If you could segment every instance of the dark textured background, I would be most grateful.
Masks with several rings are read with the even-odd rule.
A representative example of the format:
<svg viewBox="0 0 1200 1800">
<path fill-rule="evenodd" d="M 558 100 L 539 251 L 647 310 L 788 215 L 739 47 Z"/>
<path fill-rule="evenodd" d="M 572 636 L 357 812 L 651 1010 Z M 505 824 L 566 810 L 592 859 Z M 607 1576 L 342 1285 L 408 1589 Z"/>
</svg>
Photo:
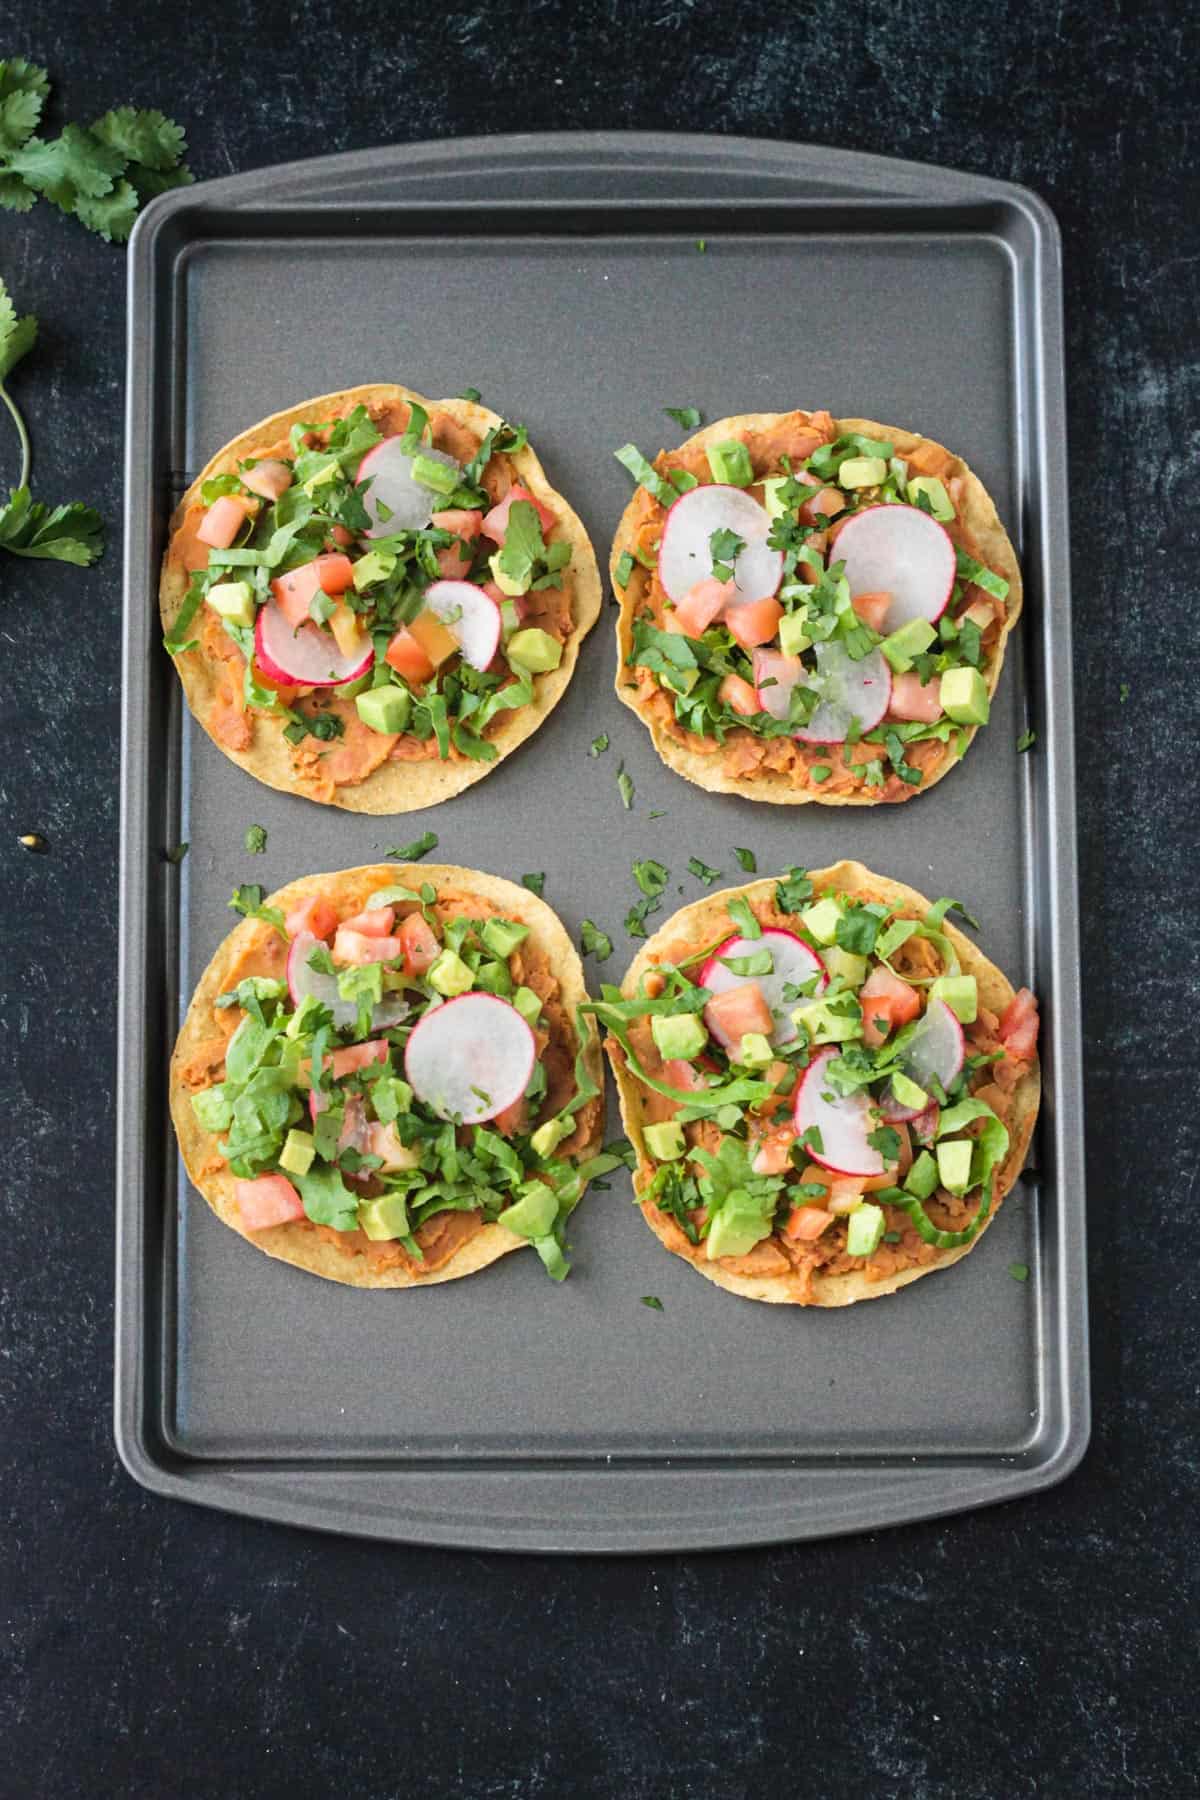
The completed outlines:
<svg viewBox="0 0 1200 1800">
<path fill-rule="evenodd" d="M 109 555 L 86 575 L 0 558 L 3 651 L 4 1109 L 8 1139 L 0 1295 L 0 1795 L 460 1795 L 486 1797 L 794 1794 L 941 1797 L 1191 1794 L 1200 1790 L 1195 1735 L 1197 1293 L 1186 1223 L 1197 1197 L 1195 612 L 1200 534 L 1195 473 L 1200 440 L 1197 26 L 1191 5 L 867 5 L 754 13 L 738 4 L 531 1 L 522 14 L 331 4 L 96 10 L 80 2 L 10 12 L 0 47 L 50 64 L 63 116 L 87 119 L 121 101 L 160 106 L 185 122 L 199 176 L 398 139 L 517 129 L 628 126 L 769 134 L 934 161 L 1030 184 L 1056 209 L 1065 238 L 1088 1087 L 1096 1434 L 1082 1470 L 1046 1497 L 929 1526 L 793 1550 L 633 1562 L 546 1561 L 389 1549 L 250 1524 L 149 1498 L 118 1467 L 111 1441 L 111 1171 L 124 256 L 41 204 L 27 219 L 0 213 L 0 273 L 44 325 L 41 347 L 17 379 L 34 431 L 42 496 L 90 498 L 111 522 Z M 53 853 L 29 857 L 14 840 L 29 828 L 46 833 Z"/>
</svg>

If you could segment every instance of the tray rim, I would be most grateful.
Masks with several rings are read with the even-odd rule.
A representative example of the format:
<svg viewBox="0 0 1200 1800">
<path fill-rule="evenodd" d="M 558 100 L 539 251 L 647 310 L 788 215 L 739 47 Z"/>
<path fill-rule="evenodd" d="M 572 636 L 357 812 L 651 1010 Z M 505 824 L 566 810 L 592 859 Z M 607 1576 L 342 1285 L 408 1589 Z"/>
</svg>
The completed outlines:
<svg viewBox="0 0 1200 1800">
<path fill-rule="evenodd" d="M 1065 704 L 1038 723 L 1046 742 L 1047 778 L 1069 830 L 1050 842 L 1046 885 L 1055 982 L 1055 1052 L 1074 1074 L 1067 1105 L 1053 1120 L 1060 1170 L 1077 1171 L 1080 1220 L 1059 1246 L 1059 1280 L 1049 1307 L 1060 1343 L 1059 1429 L 1047 1446 L 1027 1457 L 969 1456 L 901 1470 L 892 1460 L 830 1466 L 780 1463 L 759 1475 L 773 1490 L 732 1536 L 705 1525 L 659 1524 L 627 1512 L 597 1523 L 583 1510 L 569 1518 L 550 1496 L 567 1463 L 530 1463 L 513 1472 L 473 1464 L 470 1479 L 546 1490 L 546 1511 L 526 1520 L 510 1512 L 482 1528 L 471 1518 L 423 1517 L 419 1492 L 446 1478 L 419 1466 L 357 1465 L 366 1480 L 386 1476 L 395 1496 L 386 1509 L 357 1513 L 349 1525 L 328 1523 L 332 1484 L 356 1477 L 352 1457 L 320 1470 L 181 1455 L 159 1440 L 146 1411 L 147 1374 L 143 1357 L 147 1281 L 139 1242 L 146 1218 L 141 1149 L 143 963 L 133 952 L 146 926 L 146 808 L 137 724 L 145 719 L 152 681 L 140 608 L 151 563 L 150 535 L 154 472 L 135 463 L 134 448 L 153 382 L 157 335 L 142 332 L 154 303 L 154 260 L 161 234 L 182 215 L 303 208 L 319 213 L 346 204 L 330 191 L 346 183 L 406 185 L 508 161 L 553 182 L 566 168 L 602 179 L 614 167 L 643 173 L 686 162 L 700 175 L 762 179 L 768 190 L 719 196 L 568 196 L 573 210 L 715 206 L 728 213 L 769 202 L 947 207 L 992 202 L 1019 209 L 1032 228 L 1036 318 L 1031 338 L 1037 410 L 1029 432 L 1040 448 L 1026 479 L 1045 515 L 1053 487 L 1066 493 L 1060 230 L 1047 204 L 1027 187 L 931 165 L 772 139 L 644 132 L 568 132 L 434 140 L 279 164 L 173 191 L 151 202 L 137 222 L 129 250 L 127 343 L 117 1124 L 117 1194 L 114 1436 L 121 1463 L 149 1491 L 255 1517 L 377 1539 L 496 1550 L 584 1553 L 691 1551 L 812 1540 L 964 1511 L 1056 1485 L 1079 1465 L 1090 1439 L 1085 1233 L 1083 1229 L 1083 1108 L 1077 928 L 1069 906 L 1077 897 L 1068 553 L 1063 539 L 1043 560 L 1053 566 L 1055 605 L 1044 609 L 1046 655 L 1054 651 Z M 665 1456 L 634 1468 L 592 1463 L 585 1472 L 627 1492 L 627 1508 L 641 1483 L 661 1481 L 697 1486 L 748 1473 L 737 1460 L 718 1468 Z M 357 211 L 412 208 L 421 198 L 394 191 L 354 201 Z M 814 1492 L 828 1481 L 839 1516 L 810 1530 Z M 769 192 L 803 179 L 846 184 L 851 193 Z M 562 207 L 564 198 L 545 195 L 513 202 L 513 209 Z"/>
</svg>

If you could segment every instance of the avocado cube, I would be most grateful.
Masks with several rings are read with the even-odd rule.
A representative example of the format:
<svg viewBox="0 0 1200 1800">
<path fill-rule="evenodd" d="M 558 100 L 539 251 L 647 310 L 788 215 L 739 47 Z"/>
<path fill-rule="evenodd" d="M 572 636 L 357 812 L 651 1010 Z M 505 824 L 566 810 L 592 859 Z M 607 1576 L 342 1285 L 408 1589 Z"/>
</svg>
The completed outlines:
<svg viewBox="0 0 1200 1800">
<path fill-rule="evenodd" d="M 561 1142 L 570 1135 L 573 1128 L 573 1122 L 570 1118 L 558 1115 L 537 1128 L 531 1136 L 531 1144 L 535 1154 L 544 1158 L 550 1157 Z"/>
<path fill-rule="evenodd" d="M 534 1024 L 541 1014 L 542 1003 L 539 997 L 528 986 L 520 986 L 512 996 L 512 1003 L 528 1024 Z"/>
<path fill-rule="evenodd" d="M 917 476 L 907 483 L 907 495 L 910 502 L 916 506 L 919 495 L 924 494 L 929 501 L 932 509 L 932 517 L 939 522 L 946 523 L 953 521 L 956 515 L 944 484 L 938 478 L 927 476 Z"/>
<path fill-rule="evenodd" d="M 929 1096 L 921 1087 L 902 1072 L 898 1072 L 891 1078 L 891 1089 L 896 1101 L 902 1106 L 915 1108 L 919 1112 L 924 1110 L 929 1104 Z"/>
<path fill-rule="evenodd" d="M 910 671 L 916 658 L 924 654 L 938 637 L 937 628 L 926 619 L 918 618 L 910 620 L 885 637 L 879 648 L 895 672 L 901 674 Z"/>
<path fill-rule="evenodd" d="M 531 1181 L 524 1186 L 520 1199 L 498 1215 L 497 1223 L 517 1235 L 531 1239 L 546 1236 L 553 1228 L 558 1214 L 558 1201 L 554 1191 L 543 1181 Z"/>
<path fill-rule="evenodd" d="M 751 1032 L 742 1035 L 737 1060 L 745 1067 L 755 1069 L 766 1069 L 774 1059 L 774 1051 L 769 1039 L 763 1033 Z"/>
<path fill-rule="evenodd" d="M 846 988 L 857 989 L 865 981 L 868 970 L 868 963 L 865 957 L 844 950 L 834 944 L 822 952 L 822 960 L 830 977 L 841 981 Z"/>
<path fill-rule="evenodd" d="M 779 624 L 779 640 L 782 653 L 789 656 L 798 656 L 804 650 L 810 647 L 812 641 L 807 633 L 808 615 L 807 608 L 802 607 L 795 612 L 784 615 Z"/>
<path fill-rule="evenodd" d="M 885 1224 L 885 1216 L 881 1207 L 872 1203 L 863 1203 L 849 1215 L 846 1246 L 847 1255 L 868 1257 L 877 1249 L 882 1238 Z"/>
<path fill-rule="evenodd" d="M 496 957 L 505 960 L 529 937 L 529 928 L 510 921 L 492 918 L 486 921 L 480 932 L 481 942 Z"/>
<path fill-rule="evenodd" d="M 368 1238 L 375 1241 L 390 1240 L 409 1236 L 411 1230 L 405 1197 L 397 1193 L 388 1193 L 374 1199 L 360 1202 L 358 1209 L 358 1223 Z"/>
<path fill-rule="evenodd" d="M 974 975 L 940 976 L 929 987 L 929 1000 L 941 999 L 960 1022 L 967 1025 L 976 1021 L 978 1008 L 977 983 Z"/>
<path fill-rule="evenodd" d="M 772 520 L 781 516 L 789 509 L 781 497 L 781 490 L 796 478 L 785 475 L 768 479 L 762 483 L 765 509 Z"/>
<path fill-rule="evenodd" d="M 506 645 L 506 652 L 509 662 L 532 673 L 550 672 L 558 668 L 562 659 L 562 645 L 547 632 L 539 628 L 525 628 L 515 633 Z"/>
<path fill-rule="evenodd" d="M 837 926 L 842 916 L 842 908 L 834 896 L 825 896 L 800 914 L 801 923 L 817 943 L 822 946 L 832 945 L 835 940 Z"/>
<path fill-rule="evenodd" d="M 706 450 L 706 456 L 714 482 L 739 487 L 748 487 L 753 483 L 754 475 L 752 464 L 746 445 L 738 439 L 731 439 L 709 446 Z"/>
<path fill-rule="evenodd" d="M 664 1060 L 690 1060 L 702 1052 L 707 1042 L 707 1032 L 698 1014 L 691 1013 L 677 1016 L 652 1015 L 651 1030 L 654 1042 Z"/>
<path fill-rule="evenodd" d="M 440 496 L 447 496 L 453 493 L 459 484 L 459 471 L 454 465 L 442 462 L 418 452 L 412 459 L 410 470 L 413 481 Z"/>
<path fill-rule="evenodd" d="M 854 490 L 879 485 L 887 478 L 888 470 L 886 461 L 880 457 L 863 456 L 848 458 L 841 464 L 837 477 L 839 485 L 846 489 Z"/>
<path fill-rule="evenodd" d="M 408 725 L 412 702 L 408 688 L 392 685 L 369 688 L 355 697 L 355 706 L 361 720 L 369 729 L 386 734 L 401 734 Z"/>
<path fill-rule="evenodd" d="M 680 1159 L 685 1155 L 686 1144 L 683 1128 L 673 1120 L 646 1125 L 643 1134 L 648 1151 L 657 1161 L 668 1162 Z"/>
<path fill-rule="evenodd" d="M 481 964 L 475 974 L 475 984 L 477 988 L 503 998 L 509 998 L 513 992 L 513 981 L 506 964 L 499 961 L 489 961 Z"/>
<path fill-rule="evenodd" d="M 394 572 L 398 560 L 395 554 L 382 551 L 370 551 L 356 561 L 353 567 L 353 584 L 357 593 L 361 593 L 368 587 L 386 579 Z"/>
<path fill-rule="evenodd" d="M 857 1002 L 851 1003 L 848 996 L 843 996 L 846 1002 L 844 1009 L 840 1006 L 835 1010 L 832 1004 L 824 999 L 818 999 L 796 1008 L 791 1015 L 793 1022 L 804 1029 L 813 1045 L 848 1042 L 862 1035 L 862 1011 Z"/>
<path fill-rule="evenodd" d="M 206 602 L 222 619 L 244 627 L 252 627 L 255 621 L 255 607 L 253 591 L 249 583 L 242 579 L 213 585 L 206 594 Z"/>
<path fill-rule="evenodd" d="M 964 1195 L 970 1185 L 970 1178 L 973 1144 L 971 1139 L 948 1139 L 938 1143 L 936 1147 L 937 1168 L 940 1182 L 951 1194 Z"/>
<path fill-rule="evenodd" d="M 290 1128 L 279 1158 L 280 1167 L 289 1173 L 301 1176 L 307 1174 L 315 1158 L 315 1143 L 311 1134 Z"/>
<path fill-rule="evenodd" d="M 519 597 L 528 591 L 528 583 L 507 574 L 501 564 L 502 551 L 498 550 L 489 560 L 489 567 L 493 581 L 503 594 L 512 599 Z M 502 605 L 502 626 L 504 621 L 504 609 Z M 514 625 L 515 627 L 515 609 L 513 609 Z"/>
<path fill-rule="evenodd" d="M 773 1210 L 765 1212 L 763 1203 L 752 1199 L 743 1189 L 733 1189 L 712 1217 L 706 1241 L 706 1256 L 709 1261 L 724 1257 L 745 1255 L 772 1230 Z"/>
<path fill-rule="evenodd" d="M 940 699 L 942 708 L 954 722 L 966 725 L 987 725 L 989 716 L 990 704 L 986 684 L 979 670 L 969 667 L 949 669 L 941 678 Z"/>
<path fill-rule="evenodd" d="M 914 1161 L 904 1182 L 904 1189 L 915 1197 L 923 1201 L 933 1193 L 938 1183 L 938 1168 L 933 1156 L 926 1150 L 922 1150 Z"/>
<path fill-rule="evenodd" d="M 452 949 L 444 948 L 429 970 L 427 978 L 430 984 L 436 991 L 449 998 L 465 993 L 473 987 L 474 977 L 472 970 Z"/>
</svg>

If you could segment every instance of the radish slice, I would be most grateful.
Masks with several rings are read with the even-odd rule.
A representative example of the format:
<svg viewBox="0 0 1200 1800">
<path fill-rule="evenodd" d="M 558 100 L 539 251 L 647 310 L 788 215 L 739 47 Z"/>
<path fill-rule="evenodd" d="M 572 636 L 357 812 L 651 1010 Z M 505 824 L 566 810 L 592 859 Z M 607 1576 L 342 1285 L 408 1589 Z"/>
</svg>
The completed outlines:
<svg viewBox="0 0 1200 1800">
<path fill-rule="evenodd" d="M 772 523 L 765 509 L 743 489 L 714 483 L 692 489 L 671 506 L 664 525 L 657 570 L 665 592 L 677 603 L 699 582 L 713 575 L 710 540 L 713 533 L 724 528 L 735 532 L 746 544 L 732 565 L 735 592 L 730 599 L 748 601 L 775 595 L 783 574 L 783 555 L 766 544 Z"/>
<path fill-rule="evenodd" d="M 804 672 L 802 658 L 785 655 L 780 651 L 757 647 L 753 652 L 752 660 L 759 708 L 778 720 L 788 719 L 791 693 L 798 680 L 802 679 Z"/>
<path fill-rule="evenodd" d="M 853 515 L 837 536 L 834 555 L 843 562 L 851 596 L 885 590 L 893 595 L 881 629 L 889 633 L 914 618 L 937 622 L 949 602 L 957 572 L 955 546 L 943 526 L 922 510 L 907 505 L 875 505 Z"/>
<path fill-rule="evenodd" d="M 923 1116 L 929 1109 L 927 1105 L 924 1109 L 907 1105 L 895 1098 L 890 1081 L 880 1095 L 878 1102 L 879 1109 L 884 1119 L 892 1123 L 911 1121 Z"/>
<path fill-rule="evenodd" d="M 940 1123 L 940 1107 L 936 1101 L 931 1101 L 923 1111 L 910 1121 L 910 1130 L 915 1141 L 923 1146 L 933 1146 Z"/>
<path fill-rule="evenodd" d="M 753 940 L 739 936 L 727 939 L 704 964 L 701 973 L 701 985 L 715 995 L 751 981 L 759 988 L 776 1022 L 771 1041 L 777 1045 L 788 1043 L 798 1034 L 790 1012 L 803 1001 L 784 998 L 785 985 L 797 987 L 817 977 L 813 997 L 826 989 L 828 978 L 816 953 L 791 931 L 775 928 L 763 929 L 761 937 Z M 771 953 L 774 965 L 772 973 L 759 976 L 739 976 L 720 959 L 747 956 L 764 949 Z"/>
<path fill-rule="evenodd" d="M 365 507 L 372 520 L 372 526 L 364 535 L 368 537 L 384 536 L 403 530 L 422 529 L 429 525 L 434 509 L 442 507 L 445 497 L 434 493 L 414 480 L 412 474 L 413 457 L 402 449 L 402 436 L 396 435 L 385 438 L 362 458 L 356 476 L 356 483 L 371 482 L 363 496 Z M 419 452 L 426 459 L 446 465 L 458 472 L 460 467 L 456 459 L 444 452 L 424 446 Z"/>
<path fill-rule="evenodd" d="M 885 717 L 891 694 L 891 670 L 880 651 L 873 650 L 860 660 L 853 660 L 837 638 L 816 643 L 817 675 L 810 683 L 822 696 L 807 725 L 796 730 L 793 735 L 800 741 L 815 744 L 839 744 L 845 742 L 853 720 L 857 720 L 861 732 L 871 730 Z"/>
<path fill-rule="evenodd" d="M 866 1141 L 874 1127 L 870 1102 L 861 1089 L 845 1097 L 832 1088 L 825 1073 L 828 1063 L 841 1053 L 839 1046 L 821 1050 L 813 1059 L 798 1086 L 794 1109 L 794 1122 L 799 1135 L 815 1126 L 820 1135 L 821 1149 L 805 1146 L 815 1162 L 834 1173 L 865 1177 L 881 1174 L 885 1167 L 883 1156 Z"/>
<path fill-rule="evenodd" d="M 293 1003 L 298 1006 L 306 994 L 310 994 L 331 1012 L 335 1027 L 342 1028 L 355 1024 L 358 1014 L 357 1003 L 340 997 L 336 975 L 329 975 L 309 967 L 308 958 L 317 946 L 328 950 L 326 943 L 304 930 L 291 940 L 286 967 L 286 978 Z M 402 1020 L 410 1010 L 409 1003 L 400 996 L 389 995 L 372 1009 L 371 1031 L 384 1030 Z"/>
<path fill-rule="evenodd" d="M 444 579 L 432 583 L 424 593 L 424 604 L 443 621 L 458 641 L 463 660 L 478 671 L 486 670 L 497 653 L 500 640 L 502 619 L 499 605 L 481 588 L 464 580 Z"/>
<path fill-rule="evenodd" d="M 901 1053 L 900 1061 L 903 1071 L 924 1090 L 934 1077 L 947 1089 L 961 1071 L 965 1054 L 964 1036 L 959 1021 L 943 1000 L 930 1000 L 925 1012 L 913 1027 L 913 1035 Z"/>
<path fill-rule="evenodd" d="M 263 673 L 272 680 L 315 688 L 333 687 L 366 674 L 373 664 L 375 650 L 369 639 L 365 651 L 350 657 L 343 656 L 331 634 L 311 622 L 293 629 L 273 598 L 260 608 L 255 625 L 255 658 Z"/>
<path fill-rule="evenodd" d="M 534 1034 L 521 1014 L 507 1001 L 480 991 L 455 997 L 423 1016 L 412 1030 L 405 1053 L 405 1074 L 416 1095 L 444 1118 L 456 1118 L 466 1125 L 491 1120 L 523 1097 L 537 1059 Z"/>
</svg>

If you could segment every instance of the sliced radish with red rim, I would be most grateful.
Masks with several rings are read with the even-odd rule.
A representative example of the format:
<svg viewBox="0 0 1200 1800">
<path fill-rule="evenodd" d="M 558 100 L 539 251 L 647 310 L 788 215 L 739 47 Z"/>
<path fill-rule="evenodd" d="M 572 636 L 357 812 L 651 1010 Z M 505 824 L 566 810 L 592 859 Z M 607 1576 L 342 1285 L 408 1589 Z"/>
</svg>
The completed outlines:
<svg viewBox="0 0 1200 1800">
<path fill-rule="evenodd" d="M 805 1148 L 814 1161 L 834 1173 L 866 1177 L 884 1173 L 884 1157 L 867 1141 L 876 1126 L 870 1101 L 862 1089 L 844 1096 L 834 1090 L 826 1072 L 829 1063 L 840 1054 L 840 1047 L 831 1047 L 817 1052 L 797 1087 L 793 1118 L 798 1135 L 815 1128 L 819 1136 L 820 1150 L 809 1144 Z"/>
<path fill-rule="evenodd" d="M 400 435 L 385 438 L 362 458 L 355 479 L 357 484 L 371 482 L 363 496 L 364 505 L 372 521 L 367 537 L 386 536 L 399 531 L 422 529 L 429 525 L 433 511 L 444 507 L 446 496 L 434 493 L 416 481 L 412 473 L 413 455 L 403 449 Z M 445 465 L 458 473 L 461 465 L 451 455 L 423 445 L 418 453 L 427 460 Z"/>
<path fill-rule="evenodd" d="M 673 602 L 682 601 L 691 588 L 714 573 L 710 538 L 719 530 L 733 531 L 746 545 L 732 562 L 734 590 L 732 600 L 749 601 L 774 596 L 783 577 L 783 554 L 767 545 L 772 522 L 765 509 L 743 489 L 719 484 L 697 486 L 675 502 L 667 514 L 659 553 L 658 574 L 664 589 Z"/>
<path fill-rule="evenodd" d="M 365 650 L 348 657 L 343 655 L 331 633 L 314 623 L 306 623 L 294 629 L 273 599 L 260 607 L 255 624 L 255 659 L 262 671 L 269 679 L 287 684 L 319 688 L 334 687 L 363 675 L 372 667 L 374 648 L 368 639 Z"/>
<path fill-rule="evenodd" d="M 905 1041 L 899 1060 L 902 1071 L 924 1091 L 935 1078 L 945 1090 L 956 1080 L 962 1068 L 965 1055 L 965 1042 L 961 1025 L 955 1015 L 943 1000 L 935 999 L 929 1002 L 925 1012 L 910 1028 L 912 1035 Z"/>
<path fill-rule="evenodd" d="M 427 608 L 438 616 L 457 640 L 464 661 L 477 670 L 484 671 L 489 667 L 499 647 L 502 622 L 500 607 L 482 588 L 464 580 L 445 579 L 433 582 L 425 591 L 424 602 Z"/>
<path fill-rule="evenodd" d="M 736 936 L 724 941 L 702 967 L 700 985 L 716 995 L 751 981 L 758 987 L 776 1022 L 771 1040 L 776 1046 L 790 1042 L 798 1033 L 791 1017 L 792 1011 L 805 1001 L 801 998 L 785 998 L 784 987 L 799 988 L 817 979 L 811 997 L 821 993 L 827 985 L 828 977 L 818 956 L 806 943 L 790 931 L 778 928 L 765 928 L 757 940 Z M 771 954 L 773 965 L 772 973 L 754 976 L 740 975 L 729 968 L 725 959 L 746 957 L 765 949 Z M 739 1046 L 730 1044 L 722 1047 L 736 1050 Z"/>
<path fill-rule="evenodd" d="M 781 651 L 760 647 L 753 650 L 752 659 L 759 708 L 776 719 L 784 720 L 788 718 L 791 695 L 796 683 L 804 677 L 804 667 L 801 657 L 784 655 Z"/>
<path fill-rule="evenodd" d="M 888 634 L 913 619 L 937 622 L 949 602 L 957 572 L 955 547 L 944 527 L 923 510 L 905 504 L 872 506 L 854 514 L 838 533 L 832 554 L 845 565 L 845 575 L 852 596 L 887 591 L 893 596 L 882 627 Z"/>
<path fill-rule="evenodd" d="M 521 1014 L 504 999 L 485 993 L 469 993 L 448 1001 L 422 1017 L 411 1032 L 405 1052 L 405 1074 L 416 1095 L 442 1117 L 473 1125 L 493 1118 L 523 1097 L 537 1060 L 534 1034 Z"/>
<path fill-rule="evenodd" d="M 301 932 L 291 940 L 286 965 L 286 978 L 293 1003 L 297 1006 L 309 994 L 332 1013 L 334 1026 L 340 1029 L 356 1024 L 358 1015 L 357 1002 L 343 998 L 338 991 L 336 976 L 309 967 L 309 957 L 316 948 L 329 949 L 324 941 L 307 932 Z M 372 1009 L 371 1028 L 373 1032 L 384 1030 L 404 1019 L 410 1011 L 410 1003 L 398 995 L 388 995 Z"/>
<path fill-rule="evenodd" d="M 879 650 L 873 650 L 861 659 L 853 659 L 840 640 L 835 638 L 815 644 L 817 671 L 808 683 L 820 693 L 818 705 L 806 725 L 797 729 L 793 734 L 798 740 L 812 744 L 839 744 L 844 742 L 855 721 L 861 733 L 869 731 L 879 724 L 886 714 L 892 691 L 892 680 L 889 665 Z"/>
</svg>

